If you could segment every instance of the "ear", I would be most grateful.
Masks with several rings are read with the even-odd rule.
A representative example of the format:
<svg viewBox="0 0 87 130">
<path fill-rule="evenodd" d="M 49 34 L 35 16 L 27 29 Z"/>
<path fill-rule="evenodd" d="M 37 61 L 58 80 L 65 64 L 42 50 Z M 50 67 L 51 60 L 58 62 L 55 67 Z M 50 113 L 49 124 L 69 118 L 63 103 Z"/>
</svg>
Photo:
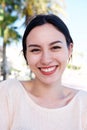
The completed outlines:
<svg viewBox="0 0 87 130">
<path fill-rule="evenodd" d="M 72 56 L 73 48 L 73 43 L 70 43 L 69 48 L 68 46 L 69 54 L 69 61 Z"/>
</svg>

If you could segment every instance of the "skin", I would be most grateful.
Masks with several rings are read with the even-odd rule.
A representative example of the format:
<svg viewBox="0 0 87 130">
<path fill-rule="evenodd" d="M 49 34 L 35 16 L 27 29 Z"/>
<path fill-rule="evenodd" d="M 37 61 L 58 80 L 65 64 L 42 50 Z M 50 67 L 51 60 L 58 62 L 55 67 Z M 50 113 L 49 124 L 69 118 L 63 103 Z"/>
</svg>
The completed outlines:
<svg viewBox="0 0 87 130">
<path fill-rule="evenodd" d="M 62 75 L 71 56 L 73 48 L 73 44 L 71 43 L 69 47 L 67 47 L 65 36 L 52 25 L 50 24 L 43 24 L 45 25 L 38 26 L 31 30 L 31 31 L 27 37 L 26 42 L 27 49 L 26 54 L 27 61 L 29 65 L 30 68 L 35 75 L 35 79 L 30 81 L 22 82 L 23 85 L 31 98 L 38 104 L 44 107 L 53 108 L 63 107 L 64 106 L 70 102 L 77 92 L 77 91 L 74 90 L 66 87 L 64 86 L 62 86 L 61 81 Z"/>
</svg>

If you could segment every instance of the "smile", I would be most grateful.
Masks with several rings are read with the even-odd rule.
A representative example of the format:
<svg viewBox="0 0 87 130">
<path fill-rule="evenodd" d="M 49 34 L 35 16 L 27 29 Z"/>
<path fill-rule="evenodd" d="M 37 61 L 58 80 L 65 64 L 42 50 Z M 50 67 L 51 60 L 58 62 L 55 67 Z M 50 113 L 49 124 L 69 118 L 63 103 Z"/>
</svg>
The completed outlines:
<svg viewBox="0 0 87 130">
<path fill-rule="evenodd" d="M 40 70 L 44 75 L 48 75 L 53 74 L 56 70 L 57 66 L 52 66 L 50 67 L 44 67 L 40 68 Z"/>
</svg>

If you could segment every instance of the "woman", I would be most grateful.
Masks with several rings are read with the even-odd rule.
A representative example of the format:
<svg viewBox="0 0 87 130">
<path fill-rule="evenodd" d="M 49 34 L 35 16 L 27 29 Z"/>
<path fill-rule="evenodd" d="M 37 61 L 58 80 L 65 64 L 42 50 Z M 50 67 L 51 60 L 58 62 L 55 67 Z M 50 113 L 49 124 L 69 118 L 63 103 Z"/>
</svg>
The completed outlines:
<svg viewBox="0 0 87 130">
<path fill-rule="evenodd" d="M 58 17 L 52 14 L 48 15 L 39 15 L 33 18 L 28 24 L 24 33 L 23 40 L 23 53 L 27 63 L 32 71 L 35 75 L 35 79 L 28 81 L 19 81 L 15 79 L 8 80 L 4 81 L 0 84 L 0 130 L 87 130 L 87 105 L 86 101 L 87 97 L 87 93 L 81 90 L 75 90 L 66 86 L 63 86 L 61 82 L 62 75 L 72 55 L 73 47 L 73 41 L 71 37 L 68 29 L 64 22 Z"/>
</svg>

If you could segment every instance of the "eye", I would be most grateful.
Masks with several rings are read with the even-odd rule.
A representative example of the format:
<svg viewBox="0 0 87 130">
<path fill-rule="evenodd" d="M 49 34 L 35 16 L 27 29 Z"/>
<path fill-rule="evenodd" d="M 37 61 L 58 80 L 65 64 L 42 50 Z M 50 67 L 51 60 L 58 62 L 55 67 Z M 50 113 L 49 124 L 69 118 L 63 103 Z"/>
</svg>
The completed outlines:
<svg viewBox="0 0 87 130">
<path fill-rule="evenodd" d="M 54 50 L 58 50 L 62 48 L 59 46 L 54 46 L 50 49 Z"/>
<path fill-rule="evenodd" d="M 41 52 L 40 51 L 40 49 L 36 48 L 35 49 L 31 49 L 30 52 L 37 53 Z"/>
</svg>

